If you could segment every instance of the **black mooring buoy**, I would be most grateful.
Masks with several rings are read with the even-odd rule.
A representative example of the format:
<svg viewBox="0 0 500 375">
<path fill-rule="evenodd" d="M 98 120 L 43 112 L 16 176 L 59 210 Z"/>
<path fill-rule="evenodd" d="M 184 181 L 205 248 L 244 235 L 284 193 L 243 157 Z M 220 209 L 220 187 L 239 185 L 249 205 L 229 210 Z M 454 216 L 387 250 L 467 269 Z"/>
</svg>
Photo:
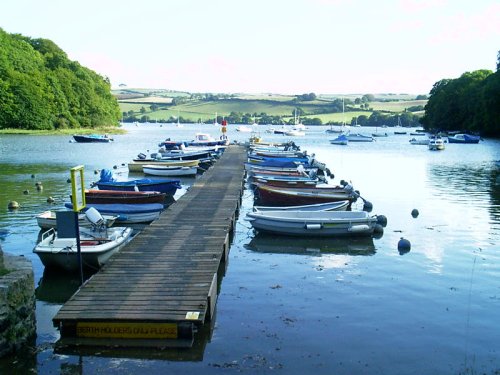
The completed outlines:
<svg viewBox="0 0 500 375">
<path fill-rule="evenodd" d="M 377 215 L 377 223 L 381 225 L 382 227 L 386 227 L 387 223 L 387 219 L 386 216 L 382 215 Z"/>
<path fill-rule="evenodd" d="M 411 212 L 412 217 L 414 218 L 418 217 L 419 213 L 420 212 L 416 209 L 413 209 Z"/>
<path fill-rule="evenodd" d="M 410 241 L 402 237 L 401 237 L 398 243 L 398 250 L 400 254 L 401 255 L 405 254 L 409 252 L 411 248 L 411 244 Z"/>
</svg>

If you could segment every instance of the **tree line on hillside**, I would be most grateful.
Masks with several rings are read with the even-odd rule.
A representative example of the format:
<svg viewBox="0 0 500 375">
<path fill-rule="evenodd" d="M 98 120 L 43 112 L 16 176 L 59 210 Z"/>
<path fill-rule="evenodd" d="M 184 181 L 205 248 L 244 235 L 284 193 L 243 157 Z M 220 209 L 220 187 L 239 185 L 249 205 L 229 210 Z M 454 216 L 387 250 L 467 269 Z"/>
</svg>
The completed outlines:
<svg viewBox="0 0 500 375">
<path fill-rule="evenodd" d="M 112 96 L 109 80 L 71 60 L 67 56 L 55 43 L 46 39 L 34 39 L 17 34 L 9 34 L 0 28 L 0 129 L 10 128 L 32 130 L 48 130 L 64 128 L 90 128 L 102 126 L 118 126 L 121 115 L 116 98 Z"/>
<path fill-rule="evenodd" d="M 371 127 L 394 126 L 415 127 L 420 126 L 419 119 L 421 118 L 409 111 L 398 114 L 388 112 L 374 111 L 369 115 L 349 116 L 349 112 L 345 112 L 345 117 L 350 125 L 358 125 Z M 231 112 L 228 116 L 217 115 L 217 122 L 221 123 L 224 118 L 229 124 L 245 124 L 250 125 L 254 123 L 262 125 L 294 125 L 296 120 L 292 117 L 285 120 L 282 116 L 274 115 L 269 115 L 263 112 L 250 114 L 252 113 Z M 335 121 L 323 122 L 320 118 L 305 116 L 303 111 L 296 111 L 300 117 L 300 122 L 305 125 L 342 125 L 342 121 Z M 136 116 L 134 111 L 123 112 L 123 122 L 139 122 L 143 123 L 156 122 L 151 117 L 145 114 L 141 116 Z M 179 117 L 171 115 L 171 116 L 162 121 L 169 123 L 191 123 L 194 121 L 190 118 Z M 139 112 L 146 113 L 146 109 L 143 106 Z M 196 121 L 201 124 L 204 120 L 200 118 Z M 156 105 L 154 110 L 159 110 Z M 209 121 L 211 124 L 215 119 Z"/>
<path fill-rule="evenodd" d="M 479 70 L 465 73 L 456 79 L 443 79 L 435 83 L 431 91 L 421 122 L 426 130 L 433 131 L 454 131 L 478 133 L 484 136 L 500 137 L 500 50 L 497 55 L 497 64 L 495 73 L 489 70 Z"/>
</svg>

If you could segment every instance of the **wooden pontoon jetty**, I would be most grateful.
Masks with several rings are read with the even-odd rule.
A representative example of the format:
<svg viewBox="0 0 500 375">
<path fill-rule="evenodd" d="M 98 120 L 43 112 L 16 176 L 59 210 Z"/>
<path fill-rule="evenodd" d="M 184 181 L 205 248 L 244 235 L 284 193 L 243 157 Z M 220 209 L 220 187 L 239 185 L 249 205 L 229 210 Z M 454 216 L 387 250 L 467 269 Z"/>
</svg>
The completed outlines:
<svg viewBox="0 0 500 375">
<path fill-rule="evenodd" d="M 148 346 L 165 347 L 174 346 L 187 347 L 192 346 L 196 330 L 213 319 L 218 293 L 218 273 L 228 258 L 230 233 L 234 227 L 243 189 L 245 150 L 242 146 L 232 145 L 224 153 L 220 160 L 200 178 L 196 180 L 185 195 L 163 212 L 160 218 L 147 227 L 93 276 L 70 298 L 53 319 L 54 325 L 60 329 L 62 341 L 79 345 Z"/>
</svg>

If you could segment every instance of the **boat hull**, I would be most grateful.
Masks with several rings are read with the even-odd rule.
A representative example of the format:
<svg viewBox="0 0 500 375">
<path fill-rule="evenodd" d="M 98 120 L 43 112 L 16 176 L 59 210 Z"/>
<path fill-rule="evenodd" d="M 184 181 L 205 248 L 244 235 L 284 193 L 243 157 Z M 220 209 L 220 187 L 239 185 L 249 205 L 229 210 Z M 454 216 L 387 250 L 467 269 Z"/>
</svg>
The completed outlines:
<svg viewBox="0 0 500 375">
<path fill-rule="evenodd" d="M 142 192 L 130 191 L 104 190 L 91 190 L 93 189 L 85 191 L 85 197 L 86 203 L 97 204 L 112 204 L 116 203 L 129 204 L 162 203 L 163 204 L 165 202 L 166 194 L 155 191 L 146 191 Z"/>
<path fill-rule="evenodd" d="M 372 217 L 363 211 L 333 211 L 311 212 L 291 211 L 293 212 L 275 211 L 267 211 L 265 212 L 252 212 L 247 214 L 247 219 L 256 230 L 271 233 L 282 235 L 309 237 L 334 237 L 357 236 L 368 236 L 372 235 L 377 221 L 376 217 Z"/>
<path fill-rule="evenodd" d="M 116 223 L 124 224 L 139 223 L 148 223 L 158 219 L 164 208 L 163 204 L 155 203 L 149 203 L 147 204 L 87 204 L 84 210 L 93 207 L 98 210 L 101 214 L 112 215 L 117 215 Z M 65 203 L 66 208 L 72 209 L 72 203 Z"/>
<path fill-rule="evenodd" d="M 103 266 L 109 259 L 114 254 L 120 250 L 130 239 L 132 232 L 132 228 L 126 227 L 117 227 L 113 229 L 113 235 L 109 238 L 97 238 L 93 236 L 86 235 L 85 232 L 81 232 L 80 244 L 83 269 L 96 270 Z M 54 237 L 49 233 L 54 231 L 50 230 L 42 235 L 42 241 L 34 248 L 33 252 L 38 255 L 40 259 L 46 268 L 55 268 L 69 272 L 76 272 L 79 268 L 79 264 L 77 246 L 77 242 L 75 238 L 57 238 L 54 233 Z"/>
<path fill-rule="evenodd" d="M 92 135 L 87 136 L 85 135 L 73 135 L 73 139 L 78 143 L 107 143 L 112 141 L 113 139 L 106 136 Z"/>
<path fill-rule="evenodd" d="M 254 211 L 274 211 L 278 210 L 291 211 L 305 211 L 309 212 L 328 211 L 341 211 L 346 210 L 349 206 L 350 202 L 347 200 L 341 201 L 330 202 L 315 204 L 295 206 L 283 206 L 279 207 L 271 206 L 254 206 Z"/>
<path fill-rule="evenodd" d="M 144 165 L 175 166 L 198 166 L 200 162 L 199 160 L 190 160 L 168 161 L 158 161 L 154 159 L 140 160 L 142 159 L 136 159 L 133 161 L 128 163 L 128 168 L 130 172 L 137 172 L 142 173 Z"/>
<path fill-rule="evenodd" d="M 277 206 L 282 206 L 305 205 L 321 203 L 347 200 L 351 202 L 357 199 L 356 193 L 342 188 L 308 188 L 304 189 L 286 188 L 279 188 L 262 185 L 256 185 L 256 194 L 258 205 Z"/>
<path fill-rule="evenodd" d="M 159 165 L 143 165 L 143 173 L 147 175 L 160 176 L 193 176 L 197 174 L 198 167 L 196 166 L 191 167 L 185 166 L 169 166 L 167 167 Z"/>
<path fill-rule="evenodd" d="M 156 191 L 164 193 L 168 196 L 174 195 L 177 189 L 181 189 L 180 180 L 159 181 L 151 180 L 146 182 L 147 178 L 143 180 L 138 180 L 119 182 L 103 182 L 99 181 L 96 184 L 100 190 L 108 190 L 131 191 Z"/>
</svg>

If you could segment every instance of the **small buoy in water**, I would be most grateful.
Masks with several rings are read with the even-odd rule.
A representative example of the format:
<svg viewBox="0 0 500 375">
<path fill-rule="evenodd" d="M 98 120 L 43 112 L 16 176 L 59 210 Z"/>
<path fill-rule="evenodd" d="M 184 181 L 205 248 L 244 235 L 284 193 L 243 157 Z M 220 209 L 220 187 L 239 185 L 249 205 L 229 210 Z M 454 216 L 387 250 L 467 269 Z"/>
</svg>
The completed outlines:
<svg viewBox="0 0 500 375">
<path fill-rule="evenodd" d="M 28 195 L 29 194 L 29 190 L 25 190 L 24 189 L 23 194 Z"/>
<path fill-rule="evenodd" d="M 400 254 L 401 255 L 402 255 L 409 252 L 411 248 L 411 244 L 410 241 L 402 237 L 401 237 L 398 243 L 398 250 Z"/>
<path fill-rule="evenodd" d="M 94 174 L 96 175 L 100 172 L 98 170 L 94 170 Z"/>
<path fill-rule="evenodd" d="M 411 212 L 412 217 L 414 218 L 418 217 L 419 213 L 420 212 L 416 209 L 413 209 Z"/>
<path fill-rule="evenodd" d="M 10 201 L 8 204 L 8 209 L 12 210 L 16 209 L 20 207 L 19 203 L 16 201 Z"/>
<path fill-rule="evenodd" d="M 42 191 L 43 189 L 43 185 L 39 184 L 41 185 L 37 185 L 36 187 L 37 191 Z"/>
<path fill-rule="evenodd" d="M 35 175 L 33 174 L 32 173 L 31 178 L 35 178 Z"/>
<path fill-rule="evenodd" d="M 113 169 L 117 169 L 118 168 L 116 164 L 115 166 L 114 164 Z"/>
<path fill-rule="evenodd" d="M 125 166 L 127 164 L 123 163 L 122 162 L 121 166 Z"/>
<path fill-rule="evenodd" d="M 39 181 L 35 183 L 35 186 L 42 186 L 42 182 Z"/>
<path fill-rule="evenodd" d="M 387 220 L 386 216 L 382 215 L 377 215 L 377 223 L 381 225 L 383 227 L 385 227 L 387 224 Z"/>
<path fill-rule="evenodd" d="M 52 197 L 50 195 L 47 199 L 47 203 L 54 203 L 55 201 L 56 200 Z"/>
<path fill-rule="evenodd" d="M 71 179 L 68 178 L 67 181 L 67 183 L 71 183 Z"/>
</svg>

